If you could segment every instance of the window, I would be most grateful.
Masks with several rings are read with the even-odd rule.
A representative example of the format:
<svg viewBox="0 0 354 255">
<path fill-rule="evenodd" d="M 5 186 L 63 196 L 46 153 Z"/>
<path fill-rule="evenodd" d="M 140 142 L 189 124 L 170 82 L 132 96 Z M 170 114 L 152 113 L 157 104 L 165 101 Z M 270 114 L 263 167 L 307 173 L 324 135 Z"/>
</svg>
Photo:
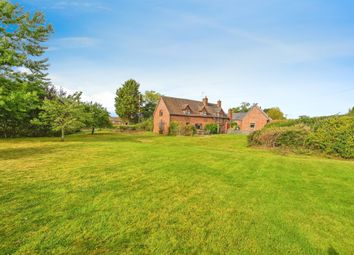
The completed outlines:
<svg viewBox="0 0 354 255">
<path fill-rule="evenodd" d="M 198 129 L 202 129 L 202 124 L 197 124 L 199 123 L 195 124 L 195 128 Z"/>
<path fill-rule="evenodd" d="M 254 123 L 250 123 L 250 127 L 251 129 L 255 129 L 256 124 Z"/>
<path fill-rule="evenodd" d="M 191 113 L 190 110 L 191 109 L 186 109 L 184 112 L 184 114 L 189 115 Z"/>
<path fill-rule="evenodd" d="M 163 110 L 160 110 L 159 112 L 159 116 L 163 116 Z"/>
<path fill-rule="evenodd" d="M 207 113 L 204 109 L 201 113 L 202 116 L 206 116 L 207 114 Z"/>
</svg>

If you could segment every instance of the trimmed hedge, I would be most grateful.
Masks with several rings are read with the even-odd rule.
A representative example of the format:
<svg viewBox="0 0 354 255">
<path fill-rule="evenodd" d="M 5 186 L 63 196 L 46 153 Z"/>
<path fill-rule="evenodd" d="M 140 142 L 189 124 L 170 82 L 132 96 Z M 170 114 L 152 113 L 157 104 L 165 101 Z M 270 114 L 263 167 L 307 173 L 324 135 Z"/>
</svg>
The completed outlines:
<svg viewBox="0 0 354 255">
<path fill-rule="evenodd" d="M 354 158 L 354 118 L 349 116 L 334 116 L 330 117 L 310 118 L 307 117 L 294 120 L 280 121 L 269 124 L 262 130 L 251 133 L 248 137 L 248 141 L 250 145 L 258 145 L 270 147 L 285 147 L 298 150 L 301 149 L 308 149 L 322 152 L 327 154 L 339 156 L 345 158 Z"/>
</svg>

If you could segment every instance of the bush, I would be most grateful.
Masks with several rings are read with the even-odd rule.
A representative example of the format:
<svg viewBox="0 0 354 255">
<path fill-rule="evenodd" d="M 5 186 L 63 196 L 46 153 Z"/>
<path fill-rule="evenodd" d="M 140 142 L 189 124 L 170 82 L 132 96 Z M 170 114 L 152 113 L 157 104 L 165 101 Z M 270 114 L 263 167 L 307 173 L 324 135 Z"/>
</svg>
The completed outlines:
<svg viewBox="0 0 354 255">
<path fill-rule="evenodd" d="M 179 133 L 179 128 L 180 130 L 179 123 L 175 121 L 173 121 L 170 123 L 169 130 L 169 135 L 178 135 Z"/>
<path fill-rule="evenodd" d="M 236 121 L 232 121 L 234 122 L 231 122 L 230 127 L 233 129 L 238 130 L 239 128 L 239 127 Z"/>
<path fill-rule="evenodd" d="M 334 117 L 320 120 L 314 125 L 313 132 L 309 136 L 306 142 L 307 147 L 321 151 L 329 154 L 333 154 L 345 158 L 354 158 L 354 118 L 350 116 L 341 116 L 339 117 Z"/>
<path fill-rule="evenodd" d="M 290 147 L 294 148 L 300 146 L 304 146 L 309 130 L 306 126 L 301 126 L 287 127 L 277 127 L 265 129 L 253 132 L 248 136 L 248 140 L 250 145 L 260 145 L 270 147 Z"/>
<path fill-rule="evenodd" d="M 148 119 L 135 125 L 136 129 L 136 130 L 151 131 L 153 130 L 153 121 L 152 119 Z"/>
<path fill-rule="evenodd" d="M 196 132 L 196 128 L 192 125 L 184 125 L 186 126 L 181 126 L 179 130 L 179 133 L 182 135 L 189 136 L 193 136 Z"/>
<path fill-rule="evenodd" d="M 248 141 L 250 145 L 260 145 L 270 147 L 286 147 L 298 150 L 299 149 L 309 149 L 319 151 L 328 154 L 339 156 L 345 158 L 354 158 L 354 117 L 348 116 L 334 116 L 330 117 L 321 117 L 315 118 L 303 117 L 296 120 L 292 120 L 276 122 L 267 125 L 262 130 L 251 133 L 248 137 Z"/>
<path fill-rule="evenodd" d="M 218 132 L 218 125 L 214 123 L 209 123 L 211 124 L 206 124 L 204 128 L 207 133 L 210 134 L 217 134 Z"/>
</svg>

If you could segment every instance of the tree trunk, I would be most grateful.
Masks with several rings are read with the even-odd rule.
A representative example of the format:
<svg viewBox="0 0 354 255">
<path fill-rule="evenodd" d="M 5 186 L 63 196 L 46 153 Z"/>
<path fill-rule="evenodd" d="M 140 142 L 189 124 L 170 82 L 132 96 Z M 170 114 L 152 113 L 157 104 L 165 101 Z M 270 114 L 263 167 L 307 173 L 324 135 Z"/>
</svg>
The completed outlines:
<svg viewBox="0 0 354 255">
<path fill-rule="evenodd" d="M 64 141 L 64 128 L 62 128 L 61 131 L 61 141 Z"/>
<path fill-rule="evenodd" d="M 91 133 L 93 136 L 95 129 L 95 127 L 92 127 L 92 131 Z"/>
</svg>

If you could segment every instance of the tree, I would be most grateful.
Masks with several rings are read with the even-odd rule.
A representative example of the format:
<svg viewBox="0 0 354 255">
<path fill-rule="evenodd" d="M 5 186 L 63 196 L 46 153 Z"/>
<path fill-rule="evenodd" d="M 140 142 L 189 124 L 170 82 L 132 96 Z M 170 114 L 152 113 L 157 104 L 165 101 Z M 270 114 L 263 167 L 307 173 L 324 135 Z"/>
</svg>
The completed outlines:
<svg viewBox="0 0 354 255">
<path fill-rule="evenodd" d="M 231 108 L 231 111 L 234 113 L 242 112 L 246 112 L 251 108 L 251 104 L 247 102 L 242 102 L 240 105 L 240 106 L 235 107 Z"/>
<path fill-rule="evenodd" d="M 282 120 L 286 119 L 283 112 L 281 111 L 279 107 L 274 107 L 270 108 L 264 109 L 264 111 L 271 119 L 276 120 Z"/>
<path fill-rule="evenodd" d="M 90 117 L 85 112 L 84 105 L 80 101 L 81 96 L 82 92 L 77 92 L 72 95 L 67 96 L 63 93 L 54 99 L 50 100 L 49 99 L 45 99 L 42 107 L 42 111 L 39 115 L 39 119 L 35 119 L 32 123 L 39 125 L 49 125 L 53 131 L 60 131 L 61 135 L 61 140 L 64 141 L 65 132 L 70 131 L 74 131 L 79 129 L 85 126 L 85 120 Z"/>
<path fill-rule="evenodd" d="M 30 121 L 38 115 L 39 109 L 45 96 L 46 88 L 49 82 L 46 71 L 48 67 L 47 63 L 47 59 L 43 57 L 46 49 L 42 44 L 47 41 L 49 36 L 53 30 L 51 26 L 46 24 L 43 14 L 38 11 L 32 15 L 28 12 L 24 12 L 23 8 L 4 0 L 0 0 L 0 131 L 5 137 L 9 134 L 14 135 L 20 132 L 24 129 L 30 130 Z"/>
<path fill-rule="evenodd" d="M 141 97 L 143 98 L 142 115 L 144 119 L 148 119 L 152 118 L 154 111 L 159 100 L 161 96 L 160 94 L 156 92 L 151 90 L 152 91 L 145 91 L 144 95 Z"/>
<path fill-rule="evenodd" d="M 97 103 L 93 103 L 91 102 L 85 104 L 85 110 L 87 113 L 87 118 L 85 122 L 87 126 L 91 128 L 91 134 L 94 134 L 95 130 L 95 128 L 107 128 L 112 126 L 112 124 L 109 118 L 109 114 L 107 110 L 101 105 Z"/>
<path fill-rule="evenodd" d="M 349 109 L 348 114 L 350 116 L 354 116 L 354 105 L 353 107 Z"/>
<path fill-rule="evenodd" d="M 116 92 L 115 105 L 115 109 L 118 116 L 127 121 L 135 123 L 138 121 L 139 117 L 141 104 L 142 102 L 141 95 L 139 91 L 140 84 L 134 80 L 130 79 L 125 82 Z"/>
</svg>

